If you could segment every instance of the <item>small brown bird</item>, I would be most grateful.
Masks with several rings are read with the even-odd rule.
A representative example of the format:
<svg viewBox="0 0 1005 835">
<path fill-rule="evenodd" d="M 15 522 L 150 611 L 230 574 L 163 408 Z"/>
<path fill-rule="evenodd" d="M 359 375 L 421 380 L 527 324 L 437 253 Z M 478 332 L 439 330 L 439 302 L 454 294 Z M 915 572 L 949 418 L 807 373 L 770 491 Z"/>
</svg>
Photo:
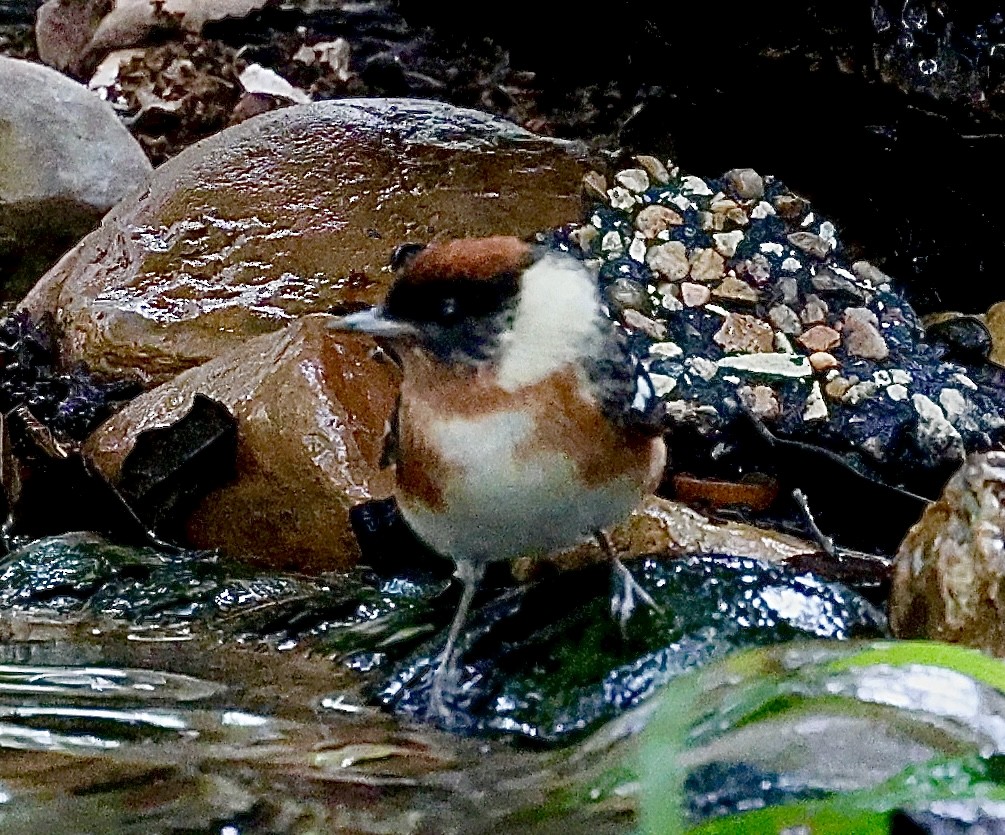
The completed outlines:
<svg viewBox="0 0 1005 835">
<path fill-rule="evenodd" d="M 456 675 L 454 646 L 486 563 L 529 555 L 544 555 L 595 535 L 613 560 L 622 589 L 612 600 L 612 610 L 626 620 L 637 597 L 656 607 L 609 548 L 603 529 L 624 519 L 661 480 L 667 454 L 652 387 L 628 349 L 625 335 L 603 311 L 595 273 L 569 252 L 535 246 L 510 236 L 400 247 L 391 262 L 399 274 L 381 307 L 333 320 L 332 328 L 370 334 L 399 359 L 404 373 L 399 406 L 392 425 L 389 452 L 396 468 L 396 499 L 405 522 L 431 549 L 454 560 L 464 591 L 434 678 L 429 710 L 443 714 L 445 689 Z"/>
</svg>

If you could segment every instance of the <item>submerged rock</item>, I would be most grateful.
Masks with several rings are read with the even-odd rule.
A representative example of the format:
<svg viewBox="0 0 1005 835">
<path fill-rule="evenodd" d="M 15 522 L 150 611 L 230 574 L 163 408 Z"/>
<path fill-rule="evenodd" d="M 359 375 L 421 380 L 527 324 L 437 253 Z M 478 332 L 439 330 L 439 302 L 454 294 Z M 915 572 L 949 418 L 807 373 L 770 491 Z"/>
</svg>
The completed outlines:
<svg viewBox="0 0 1005 835">
<path fill-rule="evenodd" d="M 896 557 L 890 613 L 894 633 L 903 638 L 929 638 L 966 644 L 1005 657 L 1005 600 L 1001 594 L 1005 580 L 1005 452 L 992 452 L 971 456 L 957 474 L 950 479 L 940 497 L 909 532 Z"/>
<path fill-rule="evenodd" d="M 349 521 L 349 507 L 390 490 L 389 473 L 377 473 L 385 421 L 394 408 L 397 386 L 396 368 L 371 358 L 371 348 L 358 339 L 337 337 L 326 327 L 326 316 L 305 317 L 283 331 L 262 336 L 139 397 L 99 428 L 83 450 L 95 467 L 113 483 L 119 482 L 122 465 L 142 431 L 172 423 L 188 412 L 197 393 L 212 398 L 230 409 L 238 423 L 236 478 L 201 500 L 187 520 L 187 540 L 193 547 L 219 549 L 230 555 L 301 571 L 345 570 L 355 564 L 359 551 Z"/>
<path fill-rule="evenodd" d="M 137 143 L 119 121 L 111 107 L 77 83 L 52 70 L 32 63 L 0 57 L 0 226 L 0 283 L 7 285 L 7 296 L 22 294 L 61 254 L 95 226 L 103 214 L 121 199 L 145 186 L 152 167 Z"/>
<path fill-rule="evenodd" d="M 383 297 L 390 275 L 385 269 L 393 247 L 406 241 L 427 242 L 435 238 L 497 234 L 525 235 L 575 219 L 581 212 L 580 181 L 585 168 L 570 144 L 539 138 L 507 122 L 476 112 L 422 100 L 341 100 L 294 107 L 257 117 L 199 143 L 158 169 L 144 195 L 119 205 L 93 233 L 46 275 L 23 302 L 31 312 L 53 311 L 65 331 L 63 346 L 67 362 L 86 360 L 99 371 L 135 370 L 153 385 L 308 313 L 374 303 Z"/>
</svg>

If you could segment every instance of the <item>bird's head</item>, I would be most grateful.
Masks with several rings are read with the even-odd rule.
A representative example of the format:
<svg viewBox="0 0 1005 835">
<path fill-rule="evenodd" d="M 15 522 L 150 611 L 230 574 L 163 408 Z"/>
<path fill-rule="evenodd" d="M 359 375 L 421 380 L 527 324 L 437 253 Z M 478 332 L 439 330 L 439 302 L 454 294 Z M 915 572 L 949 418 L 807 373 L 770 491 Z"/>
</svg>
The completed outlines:
<svg viewBox="0 0 1005 835">
<path fill-rule="evenodd" d="M 570 361 L 589 348 L 587 336 L 595 333 L 600 307 L 594 275 L 581 262 L 567 254 L 545 250 L 514 237 L 460 239 L 423 246 L 410 244 L 397 248 L 390 264 L 398 274 L 383 303 L 375 308 L 333 320 L 332 328 L 370 334 L 402 356 L 408 348 L 416 348 L 442 362 L 476 364 L 492 359 L 504 363 L 507 357 L 533 367 L 547 357 L 551 362 Z"/>
</svg>

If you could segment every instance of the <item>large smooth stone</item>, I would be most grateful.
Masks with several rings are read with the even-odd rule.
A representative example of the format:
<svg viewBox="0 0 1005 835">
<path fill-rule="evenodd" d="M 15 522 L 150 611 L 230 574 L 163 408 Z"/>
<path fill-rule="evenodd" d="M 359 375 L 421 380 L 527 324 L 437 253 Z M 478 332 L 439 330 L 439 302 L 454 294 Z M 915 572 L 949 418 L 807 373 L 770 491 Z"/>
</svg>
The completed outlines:
<svg viewBox="0 0 1005 835">
<path fill-rule="evenodd" d="M 84 452 L 109 481 L 116 482 L 124 460 L 141 431 L 172 424 L 188 412 L 196 392 L 223 402 L 238 419 L 237 479 L 206 496 L 188 519 L 189 544 L 198 548 L 218 548 L 232 556 L 299 571 L 345 570 L 358 560 L 358 546 L 349 524 L 348 510 L 353 504 L 390 492 L 390 472 L 378 473 L 384 422 L 393 410 L 398 384 L 396 368 L 368 359 L 372 346 L 351 337 L 336 337 L 326 326 L 327 317 L 311 315 L 280 332 L 266 334 L 137 398 L 95 432 Z"/>
<path fill-rule="evenodd" d="M 125 196 L 143 187 L 152 168 L 141 148 L 116 117 L 112 107 L 79 84 L 50 69 L 25 61 L 0 57 L 0 280 L 9 285 L 29 287 L 61 254 L 95 226 L 103 214 Z"/>
<path fill-rule="evenodd" d="M 496 234 L 526 235 L 577 219 L 582 209 L 580 183 L 585 167 L 570 144 L 539 138 L 505 121 L 477 112 L 423 100 L 329 100 L 260 116 L 196 144 L 158 169 L 146 193 L 111 212 L 99 228 L 51 270 L 24 301 L 31 312 L 56 311 L 63 329 L 67 360 L 85 360 L 100 370 L 136 373 L 155 384 L 303 315 L 354 302 L 372 304 L 382 297 L 391 274 L 385 268 L 393 248 L 401 242 Z"/>
<path fill-rule="evenodd" d="M 1005 657 L 1005 527 L 1005 452 L 991 452 L 972 456 L 948 482 L 940 499 L 930 506 L 902 543 L 896 558 L 890 609 L 890 623 L 898 638 L 930 638 L 966 644 Z"/>
</svg>

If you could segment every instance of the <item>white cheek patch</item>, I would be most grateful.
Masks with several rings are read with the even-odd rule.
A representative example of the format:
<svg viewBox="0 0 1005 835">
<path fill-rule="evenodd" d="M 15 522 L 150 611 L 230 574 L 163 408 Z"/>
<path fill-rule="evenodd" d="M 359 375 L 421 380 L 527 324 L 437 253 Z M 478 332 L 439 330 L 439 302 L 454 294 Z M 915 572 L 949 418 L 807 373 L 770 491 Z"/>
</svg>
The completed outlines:
<svg viewBox="0 0 1005 835">
<path fill-rule="evenodd" d="M 511 391 L 536 383 L 558 370 L 598 351 L 602 340 L 599 298 L 594 277 L 584 264 L 566 255 L 548 254 L 524 272 L 512 329 L 503 336 L 497 374 L 498 385 L 504 390 Z"/>
</svg>

